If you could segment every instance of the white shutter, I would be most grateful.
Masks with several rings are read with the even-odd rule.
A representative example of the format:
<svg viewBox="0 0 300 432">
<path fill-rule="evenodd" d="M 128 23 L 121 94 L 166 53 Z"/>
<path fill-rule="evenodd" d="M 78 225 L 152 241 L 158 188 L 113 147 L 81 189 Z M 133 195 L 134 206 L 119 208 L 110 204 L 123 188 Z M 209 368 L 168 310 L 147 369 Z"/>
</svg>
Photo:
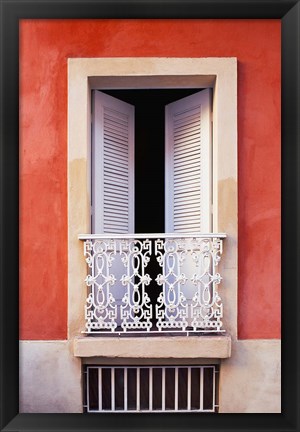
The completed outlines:
<svg viewBox="0 0 300 432">
<path fill-rule="evenodd" d="M 166 144 L 165 201 L 166 205 L 165 214 L 165 232 L 209 232 L 211 228 L 211 123 L 211 114 L 210 89 L 206 89 L 172 103 L 166 106 Z"/>
<path fill-rule="evenodd" d="M 122 101 L 98 91 L 93 91 L 92 141 L 92 229 L 94 233 L 134 233 L 134 107 Z"/>
</svg>

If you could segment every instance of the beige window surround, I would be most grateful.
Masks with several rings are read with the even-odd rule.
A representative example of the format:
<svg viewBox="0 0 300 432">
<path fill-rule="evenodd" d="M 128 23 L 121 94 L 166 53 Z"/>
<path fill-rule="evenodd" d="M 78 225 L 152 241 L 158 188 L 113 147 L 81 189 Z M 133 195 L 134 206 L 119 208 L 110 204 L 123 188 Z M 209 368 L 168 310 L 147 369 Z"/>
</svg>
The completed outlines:
<svg viewBox="0 0 300 432">
<path fill-rule="evenodd" d="M 100 338 L 87 338 L 81 333 L 84 328 L 84 307 L 86 295 L 85 279 L 87 270 L 83 255 L 83 244 L 78 238 L 79 234 L 90 233 L 90 193 L 91 89 L 181 88 L 202 88 L 211 87 L 213 91 L 213 232 L 225 232 L 227 236 L 220 266 L 220 272 L 223 278 L 219 292 L 222 298 L 224 307 L 224 327 L 227 332 L 216 344 L 218 337 L 200 337 L 197 342 L 194 337 L 187 337 L 184 343 L 184 350 L 177 349 L 183 344 L 182 337 L 173 337 L 175 358 L 184 351 L 187 358 L 192 357 L 223 358 L 230 356 L 230 342 L 237 339 L 237 58 L 70 58 L 68 62 L 68 340 L 74 340 L 74 355 L 82 357 L 96 356 L 107 357 L 108 342 L 110 357 L 121 357 L 123 352 L 123 343 L 117 338 L 108 338 L 106 345 L 101 342 Z M 127 338 L 131 353 L 136 353 L 136 357 L 143 357 L 139 352 L 146 352 L 149 357 L 157 355 L 157 341 L 153 338 Z M 200 349 L 201 339 L 207 339 Z"/>
</svg>

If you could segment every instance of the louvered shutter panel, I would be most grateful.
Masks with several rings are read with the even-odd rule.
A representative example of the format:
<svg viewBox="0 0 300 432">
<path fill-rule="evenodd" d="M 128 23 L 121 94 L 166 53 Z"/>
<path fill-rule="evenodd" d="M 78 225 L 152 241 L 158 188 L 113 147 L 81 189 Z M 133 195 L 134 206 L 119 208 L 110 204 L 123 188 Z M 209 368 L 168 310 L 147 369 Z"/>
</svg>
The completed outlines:
<svg viewBox="0 0 300 432">
<path fill-rule="evenodd" d="M 92 228 L 94 233 L 134 233 L 134 107 L 122 101 L 98 91 L 93 91 L 92 148 Z"/>
<path fill-rule="evenodd" d="M 166 187 L 165 232 L 179 232 L 188 233 L 197 232 L 208 233 L 211 229 L 211 116 L 210 89 L 206 89 L 172 103 L 166 106 L 166 165 L 165 182 Z"/>
</svg>

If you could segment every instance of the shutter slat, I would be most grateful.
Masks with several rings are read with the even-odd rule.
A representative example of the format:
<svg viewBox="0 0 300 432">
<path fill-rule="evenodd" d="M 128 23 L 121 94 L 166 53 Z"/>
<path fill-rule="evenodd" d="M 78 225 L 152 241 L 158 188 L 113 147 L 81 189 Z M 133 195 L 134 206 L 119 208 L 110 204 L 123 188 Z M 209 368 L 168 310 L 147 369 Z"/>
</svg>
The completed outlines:
<svg viewBox="0 0 300 432">
<path fill-rule="evenodd" d="M 198 207 L 199 203 L 195 202 L 192 202 L 188 204 L 184 203 L 180 204 L 181 203 L 177 203 L 173 206 L 176 208 L 176 213 L 178 214 L 182 213 L 186 213 L 186 209 L 189 209 L 189 212 L 193 212 L 198 211 Z"/>
<path fill-rule="evenodd" d="M 127 148 L 127 139 L 120 136 L 118 136 L 115 134 L 104 134 L 104 141 L 105 143 L 114 145 L 114 143 L 120 146 Z"/>
<path fill-rule="evenodd" d="M 196 117 L 193 121 L 184 123 L 180 125 L 177 125 L 177 127 L 174 123 L 174 135 L 175 137 L 179 134 L 196 130 L 199 131 L 201 127 L 200 116 L 200 112 L 199 114 L 199 118 Z"/>
<path fill-rule="evenodd" d="M 186 140 L 191 139 L 193 139 L 199 137 L 200 133 L 200 131 L 189 131 L 185 133 L 175 136 L 174 137 L 174 142 L 180 141 L 182 139 Z"/>
<path fill-rule="evenodd" d="M 128 121 L 124 120 L 124 121 L 112 116 L 106 115 L 104 113 L 104 123 L 110 125 L 114 128 L 116 127 L 116 124 L 120 129 L 121 130 L 128 130 Z"/>
<path fill-rule="evenodd" d="M 106 142 L 106 140 L 112 140 L 120 143 L 126 146 L 126 145 L 128 141 L 128 137 L 114 132 L 115 131 L 111 131 L 106 128 L 105 130 L 104 128 L 104 135 L 103 133 L 104 138 L 104 142 Z M 106 127 L 105 125 L 102 126 Z"/>
<path fill-rule="evenodd" d="M 127 203 L 128 199 L 128 197 L 116 196 L 116 194 L 110 194 L 105 193 L 104 196 L 104 202 L 107 202 L 109 206 L 109 204 L 110 200 L 112 203 L 113 201 L 123 203 L 123 204 Z M 105 220 L 105 216 L 104 214 L 104 218 Z"/>
<path fill-rule="evenodd" d="M 106 141 L 107 145 L 110 145 L 116 149 L 120 148 L 122 150 L 127 152 L 128 151 L 128 147 L 127 142 L 126 140 L 122 141 L 120 141 L 113 139 L 109 139 L 107 136 L 105 140 L 105 143 Z"/>
<path fill-rule="evenodd" d="M 192 169 L 192 173 L 183 171 L 184 172 L 178 172 L 174 181 L 174 185 L 179 184 L 183 181 L 185 181 L 193 179 L 199 179 L 200 182 L 201 177 L 199 174 L 199 169 L 196 167 Z"/>
<path fill-rule="evenodd" d="M 123 172 L 119 172 L 115 171 L 112 167 L 110 169 L 106 168 L 108 169 L 103 170 L 105 175 L 109 176 L 115 175 L 116 177 L 117 178 L 124 179 L 124 180 L 129 178 L 129 176 Z"/>
<path fill-rule="evenodd" d="M 179 176 L 181 173 L 183 174 L 191 172 L 195 170 L 196 168 L 197 170 L 201 169 L 201 165 L 199 160 L 192 160 L 190 161 L 186 161 L 181 163 L 180 165 L 178 164 L 175 165 L 174 170 L 175 176 L 178 172 Z"/>
<path fill-rule="evenodd" d="M 197 216 L 199 216 L 195 213 L 196 214 L 190 214 L 187 216 L 180 216 L 174 217 L 174 219 L 175 225 L 178 221 L 179 223 L 182 222 L 182 223 L 189 222 L 195 222 L 196 219 L 197 221 Z"/>
<path fill-rule="evenodd" d="M 128 134 L 127 130 L 123 131 L 122 129 L 118 128 L 113 128 L 109 125 L 105 123 L 104 124 L 105 132 L 105 136 L 110 137 L 116 137 L 114 138 L 120 139 L 126 142 L 126 141 L 128 138 Z"/>
<path fill-rule="evenodd" d="M 109 144 L 108 146 L 105 142 L 104 153 L 104 157 L 108 160 L 114 161 L 117 156 L 120 159 L 122 159 L 124 164 L 128 165 L 128 154 L 124 151 L 121 150 L 120 152 L 116 146 L 113 151 L 109 149 Z"/>
<path fill-rule="evenodd" d="M 174 191 L 184 190 L 199 186 L 199 179 L 194 178 L 192 179 L 186 180 L 174 185 Z"/>
<path fill-rule="evenodd" d="M 199 110 L 196 114 L 192 115 L 180 120 L 181 119 L 174 120 L 174 130 L 176 130 L 179 128 L 188 126 L 198 121 L 200 112 Z"/>
<path fill-rule="evenodd" d="M 105 104 L 105 109 L 104 116 L 110 116 L 119 120 L 128 121 L 128 113 L 126 110 L 126 105 L 131 106 L 117 99 L 99 92 L 97 93 L 102 95 L 101 97 Z M 118 108 L 115 109 L 111 108 L 111 104 L 119 104 Z M 124 112 L 120 111 L 124 109 L 125 106 L 125 108 Z"/>
<path fill-rule="evenodd" d="M 123 214 L 123 210 L 119 208 L 114 207 L 110 207 L 106 206 L 105 209 L 106 213 L 109 214 L 116 216 L 124 215 Z M 124 217 L 124 220 L 128 220 L 128 217 Z"/>
<path fill-rule="evenodd" d="M 108 197 L 110 196 L 113 198 L 116 194 L 116 196 L 125 197 L 128 199 L 128 188 L 124 189 L 118 188 L 118 185 L 116 185 L 116 187 L 105 185 L 104 195 Z M 123 185 L 122 186 L 123 188 Z M 105 206 L 105 203 L 104 204 Z"/>
<path fill-rule="evenodd" d="M 128 174 L 128 170 L 127 165 L 116 160 L 113 160 L 109 158 L 104 157 L 104 162 L 107 168 L 106 169 L 107 171 L 111 170 L 115 170 L 126 175 Z"/>
<path fill-rule="evenodd" d="M 195 187 L 192 189 L 176 191 L 174 194 L 175 199 L 180 199 L 182 197 L 194 197 L 192 196 L 198 197 L 199 195 L 199 187 Z"/>
<path fill-rule="evenodd" d="M 178 127 L 176 131 L 174 131 L 174 138 L 175 140 L 179 139 L 183 136 L 200 133 L 201 129 L 200 128 L 200 122 L 194 123 L 193 123 L 184 127 L 179 128 Z"/>
<path fill-rule="evenodd" d="M 112 184 L 122 187 L 126 187 L 128 190 L 128 177 L 121 175 L 122 176 L 116 174 L 114 178 L 110 172 L 105 172 L 106 180 L 104 184 L 106 185 L 110 185 Z"/>
<path fill-rule="evenodd" d="M 189 223 L 190 224 L 185 223 L 179 224 L 174 224 L 174 226 L 177 231 L 184 232 L 196 232 L 200 230 L 200 222 L 198 223 L 193 223 L 195 224 Z"/>
<path fill-rule="evenodd" d="M 128 218 L 124 218 L 124 217 L 123 213 L 117 214 L 119 213 L 115 213 L 109 212 L 107 209 L 107 218 L 104 223 L 105 224 L 107 225 L 116 223 L 116 222 L 123 226 L 128 224 Z M 109 220 L 108 218 L 109 215 Z"/>
<path fill-rule="evenodd" d="M 114 183 L 108 182 L 104 182 L 106 188 L 118 190 L 123 190 L 121 189 L 128 191 L 128 183 L 112 182 Z"/>
<path fill-rule="evenodd" d="M 174 151 L 174 161 L 179 161 L 186 157 L 193 155 L 195 155 L 199 157 L 199 139 L 198 142 L 191 145 L 187 144 L 186 145 L 179 148 L 176 146 L 176 151 Z"/>
<path fill-rule="evenodd" d="M 197 153 L 192 154 L 188 153 L 183 155 L 180 157 L 179 156 L 175 157 L 174 158 L 174 165 L 175 167 L 179 166 L 183 166 L 190 163 L 190 161 L 195 161 L 198 163 L 200 163 L 200 159 L 199 151 L 197 155 Z"/>
<path fill-rule="evenodd" d="M 185 137 L 184 137 L 181 139 L 176 140 L 176 151 L 182 149 L 187 147 L 185 146 L 189 146 L 193 144 L 198 144 L 199 142 L 199 136 L 195 136 L 193 139 Z"/>
<path fill-rule="evenodd" d="M 193 115 L 198 114 L 201 108 L 200 109 L 200 105 L 196 106 L 188 106 L 184 109 L 179 108 L 179 111 L 175 111 L 174 114 L 174 120 L 176 121 L 180 120 L 185 119 Z M 179 103 L 183 101 L 188 103 L 188 98 L 191 98 L 192 101 L 194 95 L 191 96 L 193 97 L 189 96 L 186 98 L 184 98 L 176 102 L 174 102 L 174 107 L 176 103 Z"/>
<path fill-rule="evenodd" d="M 188 208 L 190 211 L 197 212 L 195 211 L 199 212 L 199 210 L 200 202 L 194 201 L 190 201 L 190 200 L 188 201 L 183 201 L 174 206 L 175 210 L 182 210 L 182 212 L 178 214 L 181 214 L 183 217 L 185 214 L 189 214 L 187 210 Z M 185 209 L 185 213 L 184 211 Z M 177 216 L 177 213 L 176 215 Z"/>
<path fill-rule="evenodd" d="M 195 144 L 184 146 L 181 148 L 176 148 L 176 151 L 174 151 L 174 155 L 175 159 L 178 158 L 182 157 L 182 155 L 189 154 L 197 154 L 199 150 L 197 146 L 197 141 Z"/>
</svg>

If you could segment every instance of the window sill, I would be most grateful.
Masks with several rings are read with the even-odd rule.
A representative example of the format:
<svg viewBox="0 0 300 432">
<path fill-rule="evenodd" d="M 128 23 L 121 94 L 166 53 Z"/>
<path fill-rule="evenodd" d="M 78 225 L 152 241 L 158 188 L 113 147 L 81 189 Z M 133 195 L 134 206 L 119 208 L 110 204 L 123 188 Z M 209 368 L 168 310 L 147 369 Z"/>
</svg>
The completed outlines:
<svg viewBox="0 0 300 432">
<path fill-rule="evenodd" d="M 230 336 L 220 335 L 216 336 L 181 336 L 133 337 L 128 338 L 120 337 L 78 337 L 74 339 L 74 357 L 80 357 L 141 358 L 185 358 L 189 359 L 196 358 L 229 358 L 231 355 L 231 340 Z"/>
</svg>

